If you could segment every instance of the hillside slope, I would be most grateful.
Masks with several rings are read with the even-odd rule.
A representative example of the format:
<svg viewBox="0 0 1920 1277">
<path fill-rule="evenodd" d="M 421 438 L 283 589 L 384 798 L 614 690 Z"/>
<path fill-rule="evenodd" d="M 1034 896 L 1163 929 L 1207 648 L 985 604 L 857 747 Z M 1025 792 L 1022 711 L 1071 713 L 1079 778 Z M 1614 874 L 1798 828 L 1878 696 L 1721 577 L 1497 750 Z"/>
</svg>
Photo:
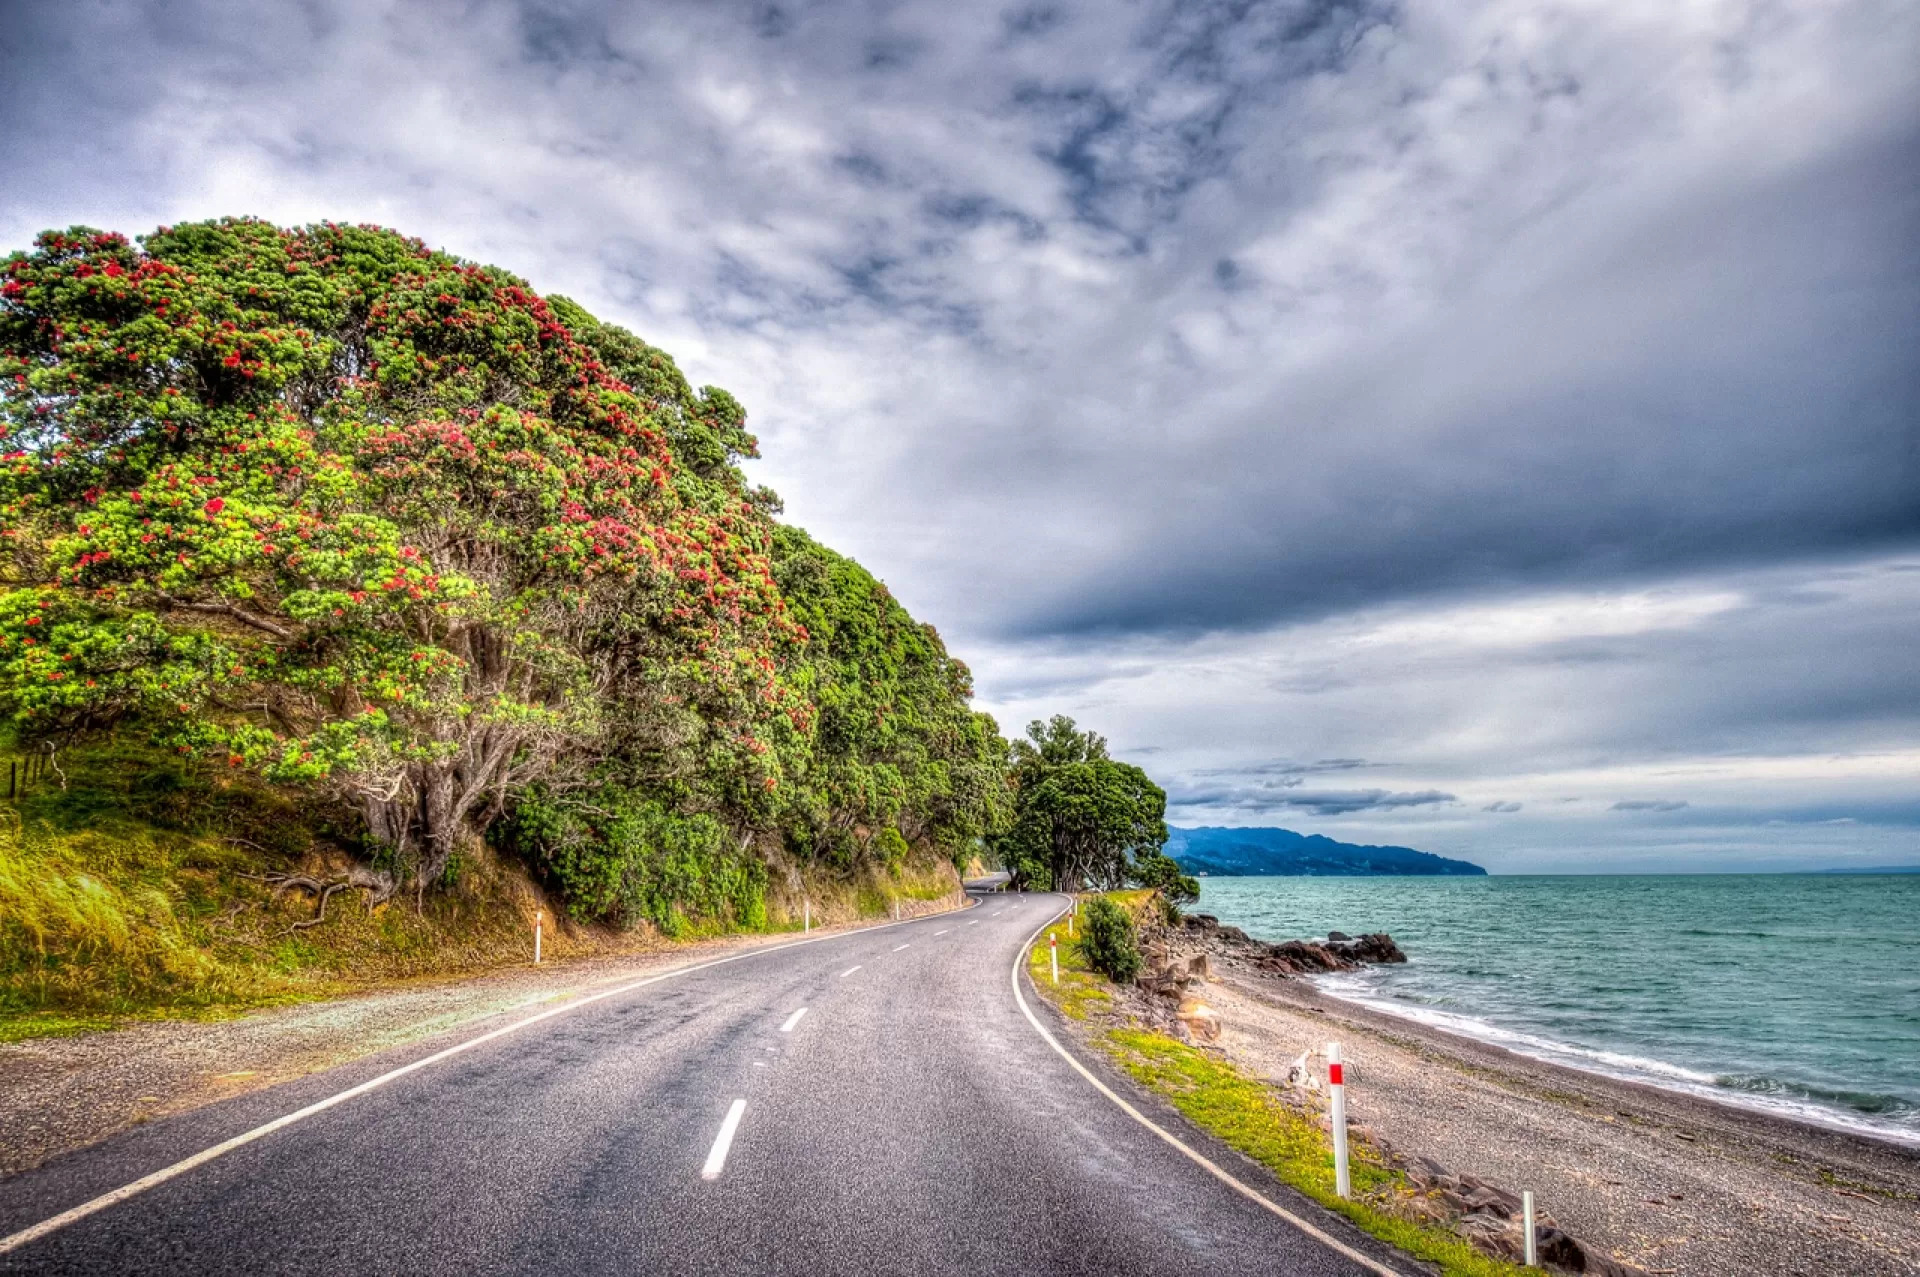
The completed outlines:
<svg viewBox="0 0 1920 1277">
<path fill-rule="evenodd" d="M 813 912 L 880 913 L 896 898 L 952 891 L 954 868 L 1005 822 L 1007 745 L 991 718 L 973 710 L 967 670 L 865 570 L 776 520 L 782 503 L 740 469 L 758 450 L 740 403 L 718 387 L 693 388 L 666 352 L 500 269 L 468 262 L 386 229 L 325 223 L 296 229 L 232 218 L 163 228 L 137 239 L 87 228 L 47 232 L 0 264 L 0 760 L 14 764 L 0 812 L 0 1010 L 85 1014 L 248 1003 L 336 978 L 422 974 L 517 958 L 534 908 L 564 911 L 573 925 L 549 932 L 551 951 L 722 930 L 780 929 Z"/>
</svg>

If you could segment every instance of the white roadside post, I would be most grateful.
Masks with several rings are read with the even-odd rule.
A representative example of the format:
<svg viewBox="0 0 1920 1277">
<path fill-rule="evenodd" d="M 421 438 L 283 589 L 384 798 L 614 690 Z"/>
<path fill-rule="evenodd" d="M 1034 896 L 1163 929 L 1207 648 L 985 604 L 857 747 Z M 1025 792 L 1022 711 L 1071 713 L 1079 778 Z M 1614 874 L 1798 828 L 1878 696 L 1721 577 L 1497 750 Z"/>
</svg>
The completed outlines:
<svg viewBox="0 0 1920 1277">
<path fill-rule="evenodd" d="M 1333 1141 L 1336 1190 L 1341 1199 L 1350 1197 L 1349 1161 L 1343 1068 L 1340 1044 L 1335 1042 L 1327 1045 L 1328 1077 L 1330 1096 L 1330 1119 Z"/>
<path fill-rule="evenodd" d="M 1527 1267 L 1537 1267 L 1537 1249 L 1534 1196 L 1531 1190 L 1527 1190 L 1522 1193 L 1524 1262 Z"/>
<path fill-rule="evenodd" d="M 1057 986 L 1058 978 L 1057 938 L 1054 933 L 1049 933 L 1049 949 L 1052 983 Z"/>
<path fill-rule="evenodd" d="M 810 933 L 810 900 L 803 900 L 803 933 Z"/>
<path fill-rule="evenodd" d="M 542 962 L 542 924 L 543 910 L 536 908 L 536 917 L 534 933 L 534 952 L 533 961 L 536 966 Z"/>
</svg>

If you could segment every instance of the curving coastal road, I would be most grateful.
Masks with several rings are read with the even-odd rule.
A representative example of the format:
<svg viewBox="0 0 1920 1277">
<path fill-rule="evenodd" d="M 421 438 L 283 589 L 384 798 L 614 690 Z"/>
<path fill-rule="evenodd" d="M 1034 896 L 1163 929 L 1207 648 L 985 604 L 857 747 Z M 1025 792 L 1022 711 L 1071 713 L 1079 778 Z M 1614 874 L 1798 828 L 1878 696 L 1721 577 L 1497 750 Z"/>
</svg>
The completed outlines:
<svg viewBox="0 0 1920 1277">
<path fill-rule="evenodd" d="M 1306 1222 L 1307 1232 L 1130 1116 L 1048 1038 L 1051 1015 L 1013 977 L 1027 939 L 1063 906 L 1059 896 L 988 895 L 967 911 L 759 950 L 612 989 L 516 1028 L 493 1023 L 136 1129 L 0 1184 L 0 1272 L 541 1274 L 742 1273 L 1294 1274 L 1309 1277 L 1413 1271 L 1390 1252 L 1271 1185 L 1259 1172 L 1158 1112 L 1148 1116 Z M 25 1241 L 21 1233 L 230 1140 L 412 1065 L 417 1066 Z"/>
</svg>

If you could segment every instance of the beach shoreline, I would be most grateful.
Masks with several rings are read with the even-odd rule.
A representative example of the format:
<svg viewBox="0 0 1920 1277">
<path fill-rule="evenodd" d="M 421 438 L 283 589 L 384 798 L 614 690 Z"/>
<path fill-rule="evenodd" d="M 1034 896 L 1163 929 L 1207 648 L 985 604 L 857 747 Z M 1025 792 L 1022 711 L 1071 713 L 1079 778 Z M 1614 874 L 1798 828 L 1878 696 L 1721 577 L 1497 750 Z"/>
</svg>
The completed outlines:
<svg viewBox="0 0 1920 1277">
<path fill-rule="evenodd" d="M 1404 1158 L 1425 1158 L 1515 1192 L 1530 1188 L 1562 1227 L 1589 1244 L 1651 1274 L 1858 1274 L 1870 1277 L 1920 1274 L 1920 1149 L 1889 1139 L 1542 1059 L 1331 993 L 1302 978 L 1275 976 L 1214 945 L 1214 977 L 1204 993 L 1225 1026 L 1217 1046 L 1242 1068 L 1283 1086 L 1298 1055 L 1338 1038 L 1346 1054 L 1350 1113 L 1367 1135 Z"/>
<path fill-rule="evenodd" d="M 1727 1088 L 1682 1083 L 1637 1075 L 1630 1065 L 1613 1072 L 1604 1066 L 1571 1062 L 1478 1035 L 1436 1019 L 1424 1018 L 1415 1007 L 1400 1008 L 1389 998 L 1364 999 L 1328 985 L 1338 976 L 1306 978 L 1318 994 L 1358 1015 L 1377 1017 L 1384 1026 L 1403 1025 L 1419 1032 L 1437 1034 L 1462 1048 L 1482 1047 L 1505 1056 L 1628 1087 L 1731 1110 L 1741 1120 L 1760 1119 L 1812 1133 L 1849 1137 L 1877 1145 L 1888 1145 L 1905 1154 L 1920 1157 L 1920 1132 L 1908 1133 L 1860 1119 L 1851 1119 L 1841 1110 L 1808 1100 L 1774 1101 L 1759 1095 L 1749 1097 Z M 1694 1071 L 1656 1059 L 1646 1063 L 1669 1068 L 1678 1075 Z M 1561 1044 L 1550 1044 L 1572 1054 L 1601 1054 Z"/>
</svg>

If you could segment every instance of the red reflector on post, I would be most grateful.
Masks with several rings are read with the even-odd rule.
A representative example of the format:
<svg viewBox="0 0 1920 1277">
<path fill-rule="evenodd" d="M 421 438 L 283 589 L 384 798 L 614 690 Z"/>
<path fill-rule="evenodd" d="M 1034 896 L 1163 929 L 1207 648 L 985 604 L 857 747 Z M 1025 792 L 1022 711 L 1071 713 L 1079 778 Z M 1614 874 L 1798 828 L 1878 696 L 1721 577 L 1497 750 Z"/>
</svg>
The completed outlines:
<svg viewBox="0 0 1920 1277">
<path fill-rule="evenodd" d="M 1338 1062 L 1329 1063 L 1329 1085 L 1343 1085 L 1343 1065 Z"/>
</svg>

